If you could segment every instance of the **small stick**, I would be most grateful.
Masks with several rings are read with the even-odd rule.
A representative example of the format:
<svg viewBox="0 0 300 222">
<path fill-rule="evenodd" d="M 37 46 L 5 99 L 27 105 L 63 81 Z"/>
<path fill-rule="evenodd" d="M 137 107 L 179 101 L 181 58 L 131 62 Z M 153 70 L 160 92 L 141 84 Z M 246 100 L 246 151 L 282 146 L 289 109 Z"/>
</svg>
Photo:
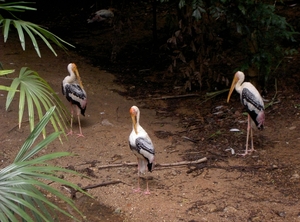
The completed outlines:
<svg viewBox="0 0 300 222">
<path fill-rule="evenodd" d="M 109 181 L 111 182 L 106 182 L 98 184 L 90 185 L 80 188 L 84 191 L 88 191 L 86 190 L 96 188 L 98 187 L 110 185 L 115 184 L 122 183 L 126 184 L 124 182 L 120 181 Z M 61 186 L 63 187 L 69 192 L 70 192 L 72 200 L 73 199 L 76 197 L 76 193 L 80 191 L 73 188 L 65 185 Z"/>
<path fill-rule="evenodd" d="M 109 181 L 111 182 L 106 182 L 98 184 L 90 185 L 80 188 L 85 191 L 89 189 L 91 189 L 103 186 L 112 185 L 112 184 L 125 183 L 121 181 Z"/>
<path fill-rule="evenodd" d="M 182 136 L 182 138 L 192 142 L 195 143 L 199 142 L 197 141 L 199 140 L 195 140 L 185 136 Z"/>
<path fill-rule="evenodd" d="M 207 161 L 207 158 L 206 157 L 193 161 L 184 161 L 172 163 L 161 163 L 163 164 L 156 163 L 155 166 L 158 167 L 162 167 L 179 166 L 183 165 L 196 164 L 201 163 Z M 99 165 L 98 169 L 111 168 L 118 167 L 133 166 L 137 166 L 137 163 L 133 162 L 134 163 L 128 163 L 112 164 L 100 166 Z"/>
<path fill-rule="evenodd" d="M 183 161 L 174 163 L 158 164 L 160 163 L 154 165 L 157 167 L 163 167 L 178 166 L 184 165 L 195 164 L 201 163 L 207 161 L 207 158 L 206 157 L 193 161 Z"/>
<path fill-rule="evenodd" d="M 198 97 L 201 95 L 197 94 L 184 94 L 186 95 L 182 95 L 168 96 L 164 96 L 157 98 L 153 98 L 154 100 L 169 99 L 181 98 L 192 97 Z"/>
</svg>

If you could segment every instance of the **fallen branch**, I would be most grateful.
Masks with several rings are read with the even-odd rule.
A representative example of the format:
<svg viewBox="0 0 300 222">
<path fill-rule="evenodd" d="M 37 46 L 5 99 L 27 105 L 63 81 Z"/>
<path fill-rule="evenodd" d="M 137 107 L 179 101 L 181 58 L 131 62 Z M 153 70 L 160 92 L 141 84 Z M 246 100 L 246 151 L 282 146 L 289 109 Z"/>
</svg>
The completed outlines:
<svg viewBox="0 0 300 222">
<path fill-rule="evenodd" d="M 156 169 L 158 167 L 162 167 L 179 166 L 183 165 L 196 164 L 201 163 L 207 161 L 207 158 L 206 157 L 193 161 L 184 161 L 172 163 L 165 163 L 159 164 L 161 163 L 156 163 L 155 165 Z M 137 163 L 135 162 L 131 163 L 128 163 L 112 164 L 100 166 L 99 165 L 98 169 L 112 168 L 117 167 L 124 167 L 133 166 L 137 166 Z"/>
<path fill-rule="evenodd" d="M 207 161 L 207 158 L 206 157 L 193 161 L 183 161 L 174 163 L 170 163 L 160 164 L 159 163 L 155 164 L 155 167 L 163 167 L 178 166 L 184 165 L 195 164 L 201 163 Z"/>
<path fill-rule="evenodd" d="M 97 188 L 98 187 L 110 185 L 114 184 L 123 183 L 122 181 L 109 181 L 111 182 L 106 182 L 98 184 L 93 185 L 89 185 L 81 188 L 82 190 L 87 191 L 89 189 Z"/>
<path fill-rule="evenodd" d="M 153 98 L 154 100 L 169 99 L 183 98 L 190 97 L 200 97 L 200 95 L 198 94 L 184 94 L 186 95 L 182 95 L 168 96 L 164 96 L 157 98 Z"/>
<path fill-rule="evenodd" d="M 185 136 L 182 136 L 183 139 L 190 141 L 194 143 L 198 143 L 199 140 L 195 140 Z"/>
<path fill-rule="evenodd" d="M 83 187 L 80 188 L 84 191 L 88 191 L 87 190 L 103 186 L 112 185 L 112 184 L 125 183 L 121 181 L 109 181 L 111 182 L 106 182 L 98 184 L 90 185 Z M 63 187 L 71 194 L 71 198 L 74 199 L 76 197 L 76 193 L 80 191 L 79 190 L 75 190 L 75 189 L 66 185 L 61 186 Z"/>
<path fill-rule="evenodd" d="M 135 163 L 129 163 L 123 162 L 125 163 L 113 164 L 103 165 L 98 167 L 98 169 L 112 168 L 116 167 L 120 167 L 133 166 L 137 166 L 137 163 L 133 162 Z"/>
</svg>

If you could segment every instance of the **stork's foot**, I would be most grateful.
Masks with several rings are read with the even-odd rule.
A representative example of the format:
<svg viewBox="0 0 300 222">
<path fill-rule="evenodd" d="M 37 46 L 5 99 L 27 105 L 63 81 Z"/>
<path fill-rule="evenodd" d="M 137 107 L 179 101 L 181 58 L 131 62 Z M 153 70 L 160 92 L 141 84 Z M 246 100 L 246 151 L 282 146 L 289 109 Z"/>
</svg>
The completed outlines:
<svg viewBox="0 0 300 222">
<path fill-rule="evenodd" d="M 73 131 L 71 129 L 67 134 L 67 136 L 72 135 L 73 135 Z"/>
<path fill-rule="evenodd" d="M 82 137 L 86 137 L 82 134 L 77 134 L 77 138 Z"/>
<path fill-rule="evenodd" d="M 141 190 L 139 186 L 138 188 L 134 189 L 133 190 L 134 193 L 138 193 L 142 191 Z"/>
<path fill-rule="evenodd" d="M 250 154 L 250 152 L 246 152 L 242 154 L 237 154 L 237 155 L 245 157 L 246 155 Z"/>
<path fill-rule="evenodd" d="M 244 152 L 246 153 L 241 154 L 237 154 L 237 155 L 245 157 L 247 155 L 253 153 L 251 152 L 256 152 L 256 150 L 252 149 L 250 150 Z"/>
<path fill-rule="evenodd" d="M 150 195 L 151 194 L 149 190 L 147 190 L 143 193 L 146 195 Z"/>
</svg>

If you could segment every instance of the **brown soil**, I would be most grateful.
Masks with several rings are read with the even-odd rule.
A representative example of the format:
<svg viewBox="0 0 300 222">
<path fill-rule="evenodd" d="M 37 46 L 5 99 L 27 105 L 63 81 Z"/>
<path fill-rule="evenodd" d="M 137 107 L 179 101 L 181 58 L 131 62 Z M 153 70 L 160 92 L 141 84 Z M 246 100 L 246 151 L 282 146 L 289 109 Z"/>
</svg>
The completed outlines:
<svg viewBox="0 0 300 222">
<path fill-rule="evenodd" d="M 300 191 L 299 139 L 300 117 L 300 98 L 297 86 L 289 87 L 289 79 L 278 84 L 276 103 L 266 109 L 266 125 L 264 131 L 254 131 L 255 152 L 245 157 L 230 154 L 229 148 L 233 148 L 237 154 L 243 152 L 246 138 L 246 119 L 236 93 L 232 97 L 231 102 L 227 104 L 225 94 L 203 104 L 198 97 L 158 100 L 148 95 L 142 99 L 123 95 L 131 95 L 127 90 L 134 89 L 134 81 L 130 87 L 118 84 L 114 75 L 101 68 L 93 67 L 87 59 L 70 50 L 68 55 L 55 47 L 58 53 L 57 58 L 41 43 L 42 58 L 38 58 L 30 43 L 24 53 L 21 49 L 16 38 L 10 36 L 7 44 L 1 43 L 1 63 L 5 69 L 15 69 L 17 73 L 24 65 L 36 71 L 47 80 L 65 103 L 68 104 L 61 92 L 61 81 L 68 74 L 66 69 L 67 63 L 76 62 L 88 95 L 88 105 L 85 118 L 81 116 L 84 139 L 71 136 L 61 144 L 57 139 L 44 152 L 70 151 L 76 155 L 58 160 L 53 164 L 63 167 L 73 168 L 90 178 L 65 176 L 66 179 L 84 186 L 116 181 L 122 182 L 87 190 L 95 199 L 89 199 L 77 193 L 76 204 L 83 211 L 87 221 L 224 221 L 300 221 L 299 195 Z M 132 129 L 129 108 L 133 105 L 138 105 L 141 111 L 141 124 L 148 132 L 154 143 L 156 151 L 156 163 L 175 163 L 181 161 L 191 161 L 206 157 L 207 161 L 200 164 L 171 167 L 157 167 L 149 176 L 150 195 L 132 192 L 137 184 L 137 167 L 124 166 L 99 169 L 104 165 L 137 161 L 128 146 L 128 137 Z M 7 112 L 5 108 L 6 93 L 2 92 L 0 98 L 1 120 L 0 138 L 2 150 L 0 166 L 3 167 L 11 163 L 29 133 L 28 126 L 25 121 L 21 129 L 17 129 L 18 101 L 14 102 Z M 266 98 L 267 102 L 271 100 L 275 93 L 271 90 Z M 11 80 L 1 78 L 1 84 L 9 85 Z M 291 67 L 297 66 L 297 60 L 291 59 Z M 241 132 L 229 132 L 233 128 L 238 128 Z M 145 179 L 140 184 L 145 190 Z M 59 187 L 66 195 L 70 195 L 66 190 Z M 76 123 L 73 130 L 78 131 Z M 148 87 L 145 79 L 144 87 Z M 60 221 L 65 221 L 60 216 Z"/>
</svg>

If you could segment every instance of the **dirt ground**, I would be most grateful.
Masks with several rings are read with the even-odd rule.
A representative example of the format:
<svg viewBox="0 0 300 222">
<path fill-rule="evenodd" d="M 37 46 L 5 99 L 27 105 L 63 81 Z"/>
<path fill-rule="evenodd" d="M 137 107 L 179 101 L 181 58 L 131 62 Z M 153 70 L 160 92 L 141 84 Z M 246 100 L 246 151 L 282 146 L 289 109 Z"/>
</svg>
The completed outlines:
<svg viewBox="0 0 300 222">
<path fill-rule="evenodd" d="M 61 82 L 67 74 L 67 63 L 76 62 L 88 96 L 88 104 L 85 117 L 81 117 L 84 139 L 71 136 L 61 144 L 57 139 L 44 152 L 70 151 L 76 155 L 58 160 L 52 164 L 72 168 L 88 176 L 83 178 L 64 176 L 69 180 L 84 186 L 117 181 L 117 183 L 87 190 L 95 198 L 92 200 L 77 194 L 76 203 L 87 218 L 81 221 L 171 221 L 199 222 L 205 221 L 300 221 L 299 195 L 300 191 L 300 154 L 299 150 L 300 106 L 299 90 L 297 86 L 290 88 L 289 84 L 294 82 L 288 79 L 279 84 L 275 104 L 266 108 L 266 125 L 264 131 L 254 131 L 255 147 L 257 151 L 245 157 L 232 154 L 230 148 L 237 153 L 243 152 L 246 138 L 246 120 L 238 96 L 235 92 L 230 103 L 226 103 L 227 93 L 203 104 L 198 97 L 171 99 L 156 99 L 152 97 L 141 99 L 120 95 L 127 90 L 123 85 L 117 84 L 116 77 L 105 70 L 91 65 L 90 61 L 71 50 L 67 54 L 57 48 L 58 56 L 54 56 L 45 46 L 41 45 L 42 59 L 38 57 L 29 43 L 25 52 L 22 51 L 17 38 L 11 36 L 6 44 L 0 41 L 1 53 L 1 63 L 5 69 L 15 69 L 16 73 L 25 66 L 37 71 L 55 90 L 67 106 L 67 103 L 61 92 Z M 148 175 L 151 194 L 134 193 L 133 189 L 137 186 L 137 167 L 131 166 L 100 168 L 105 165 L 137 162 L 128 145 L 128 137 L 132 129 L 129 107 L 136 105 L 141 109 L 141 124 L 148 132 L 154 143 L 156 151 L 156 163 L 162 164 L 196 160 L 206 157 L 208 160 L 199 164 L 169 167 L 156 167 L 152 173 Z M 10 164 L 29 133 L 28 125 L 24 123 L 21 129 L 16 128 L 18 108 L 16 100 L 9 110 L 5 111 L 6 93 L 1 92 L 0 99 L 1 120 L 0 139 L 1 146 L 0 167 Z M 270 92 L 265 99 L 267 104 L 273 98 L 274 93 Z M 10 84 L 11 80 L 1 78 L 1 84 Z M 291 67 L 296 67 L 299 63 L 291 58 Z M 230 132 L 231 128 L 237 128 L 241 132 Z M 145 190 L 145 179 L 141 183 L 141 187 Z M 59 187 L 68 196 L 66 189 Z M 78 131 L 76 123 L 73 130 Z M 59 217 L 58 221 L 67 221 Z"/>
</svg>

